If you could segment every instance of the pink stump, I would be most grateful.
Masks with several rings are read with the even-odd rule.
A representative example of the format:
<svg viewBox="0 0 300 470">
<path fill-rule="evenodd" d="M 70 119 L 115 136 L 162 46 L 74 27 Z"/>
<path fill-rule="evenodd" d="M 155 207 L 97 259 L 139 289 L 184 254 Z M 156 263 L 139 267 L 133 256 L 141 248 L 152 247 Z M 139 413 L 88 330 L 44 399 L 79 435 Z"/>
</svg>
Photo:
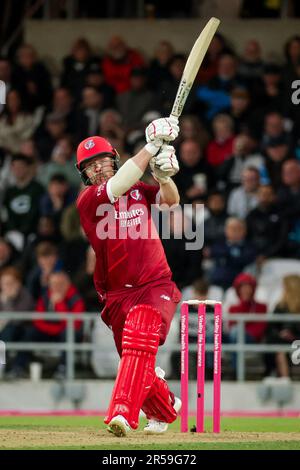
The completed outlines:
<svg viewBox="0 0 300 470">
<path fill-rule="evenodd" d="M 188 388 L 189 374 L 188 370 L 189 366 L 188 349 L 189 349 L 188 342 L 188 326 L 189 312 L 189 308 L 188 304 L 183 303 L 181 307 L 181 398 L 182 402 L 181 415 L 181 432 L 188 432 Z"/>
<path fill-rule="evenodd" d="M 197 348 L 197 411 L 196 432 L 204 432 L 204 400 L 205 378 L 205 358 L 206 336 L 206 306 L 204 303 L 200 303 L 198 309 L 198 325 Z"/>
<path fill-rule="evenodd" d="M 221 368 L 222 326 L 222 307 L 221 303 L 215 303 L 214 320 L 214 378 L 213 401 L 213 433 L 220 433 L 220 416 L 221 394 Z"/>
</svg>

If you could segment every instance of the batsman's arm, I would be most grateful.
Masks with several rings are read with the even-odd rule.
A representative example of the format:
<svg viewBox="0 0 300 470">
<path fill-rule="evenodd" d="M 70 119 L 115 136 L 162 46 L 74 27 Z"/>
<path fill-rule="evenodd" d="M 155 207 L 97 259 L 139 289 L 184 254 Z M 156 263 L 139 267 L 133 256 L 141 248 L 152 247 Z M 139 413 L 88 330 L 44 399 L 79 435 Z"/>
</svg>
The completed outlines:
<svg viewBox="0 0 300 470">
<path fill-rule="evenodd" d="M 160 200 L 159 205 L 161 209 L 163 209 L 162 205 L 166 205 L 169 207 L 178 205 L 180 201 L 180 198 L 177 187 L 173 180 L 170 178 L 165 182 L 159 182 L 160 186 Z"/>
<path fill-rule="evenodd" d="M 125 162 L 124 164 L 117 172 L 108 182 L 109 189 L 112 195 L 116 198 L 122 196 L 125 192 L 129 190 L 131 186 L 135 184 L 142 176 L 147 168 L 150 161 L 153 156 L 146 148 L 147 146 L 142 149 L 133 157 Z"/>
</svg>

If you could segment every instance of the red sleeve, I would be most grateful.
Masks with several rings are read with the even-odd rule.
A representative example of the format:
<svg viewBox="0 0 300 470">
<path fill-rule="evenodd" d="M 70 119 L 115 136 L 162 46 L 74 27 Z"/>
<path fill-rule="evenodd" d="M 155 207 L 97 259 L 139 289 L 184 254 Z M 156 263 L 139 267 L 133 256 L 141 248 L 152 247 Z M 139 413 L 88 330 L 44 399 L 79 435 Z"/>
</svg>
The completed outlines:
<svg viewBox="0 0 300 470">
<path fill-rule="evenodd" d="M 157 197 L 159 192 L 159 185 L 149 185 L 142 182 L 140 182 L 141 187 L 149 205 L 155 204 L 159 201 L 157 201 Z"/>
<path fill-rule="evenodd" d="M 89 220 L 93 220 L 96 219 L 96 214 L 98 206 L 102 204 L 107 204 L 111 205 L 111 201 L 108 195 L 107 190 L 107 182 L 99 186 L 90 186 L 80 193 L 78 197 L 76 205 L 80 215 L 82 218 L 86 215 Z"/>
</svg>

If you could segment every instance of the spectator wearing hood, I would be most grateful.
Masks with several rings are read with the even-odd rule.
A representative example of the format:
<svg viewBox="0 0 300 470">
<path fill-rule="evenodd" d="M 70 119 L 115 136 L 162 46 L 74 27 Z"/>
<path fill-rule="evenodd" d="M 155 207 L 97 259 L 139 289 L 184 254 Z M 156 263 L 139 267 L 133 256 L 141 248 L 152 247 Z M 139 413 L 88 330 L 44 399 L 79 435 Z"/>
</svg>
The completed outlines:
<svg viewBox="0 0 300 470">
<path fill-rule="evenodd" d="M 229 309 L 229 316 L 236 314 L 265 314 L 267 311 L 267 305 L 265 304 L 259 303 L 255 300 L 256 280 L 253 276 L 247 273 L 240 273 L 235 279 L 233 285 L 239 298 L 239 303 L 231 306 Z M 246 336 L 246 343 L 254 343 L 259 342 L 263 339 L 267 324 L 264 322 L 250 322 L 245 325 Z M 229 343 L 236 343 L 237 339 L 237 327 L 235 322 L 231 321 L 229 323 Z"/>
<path fill-rule="evenodd" d="M 233 285 L 239 298 L 239 303 L 231 306 L 228 311 L 229 317 L 233 317 L 236 314 L 255 314 L 259 315 L 266 314 L 267 310 L 267 305 L 259 303 L 255 300 L 256 282 L 255 278 L 249 274 L 245 273 L 240 273 L 235 279 Z M 266 322 L 256 322 L 254 321 L 245 323 L 245 338 L 244 340 L 246 344 L 252 344 L 261 342 L 264 336 L 266 330 L 267 324 Z M 228 343 L 235 344 L 238 342 L 238 324 L 233 321 L 229 321 L 227 339 Z M 236 372 L 237 366 L 237 357 L 236 353 L 232 353 L 232 365 L 234 372 Z"/>
</svg>

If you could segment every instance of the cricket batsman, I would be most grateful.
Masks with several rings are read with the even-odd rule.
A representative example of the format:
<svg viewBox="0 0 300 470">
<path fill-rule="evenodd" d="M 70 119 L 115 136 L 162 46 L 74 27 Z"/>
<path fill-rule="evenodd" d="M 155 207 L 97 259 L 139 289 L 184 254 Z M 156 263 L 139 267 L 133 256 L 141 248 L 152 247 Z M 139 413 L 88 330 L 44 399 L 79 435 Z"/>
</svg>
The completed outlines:
<svg viewBox="0 0 300 470">
<path fill-rule="evenodd" d="M 126 436 L 129 431 L 138 427 L 139 415 L 141 408 L 149 421 L 144 431 L 149 434 L 163 433 L 176 418 L 182 402 L 170 391 L 162 369 L 154 366 L 159 345 L 164 344 L 181 295 L 171 278 L 172 274 L 166 260 L 163 248 L 157 233 L 153 236 L 153 221 L 151 215 L 151 205 L 177 206 L 179 202 L 178 190 L 171 178 L 178 172 L 179 167 L 174 148 L 170 143 L 179 135 L 178 118 L 170 117 L 154 120 L 145 130 L 147 145 L 119 168 L 119 155 L 108 141 L 98 136 L 87 138 L 80 143 L 77 150 L 77 167 L 87 188 L 80 193 L 77 204 L 82 226 L 96 254 L 96 264 L 94 276 L 94 283 L 101 302 L 105 305 L 101 313 L 102 319 L 113 332 L 115 344 L 120 357 L 120 363 L 105 422 L 108 426 L 108 431 L 118 436 Z M 145 184 L 140 180 L 149 163 L 159 187 Z M 139 236 L 130 236 L 138 232 Z"/>
</svg>

